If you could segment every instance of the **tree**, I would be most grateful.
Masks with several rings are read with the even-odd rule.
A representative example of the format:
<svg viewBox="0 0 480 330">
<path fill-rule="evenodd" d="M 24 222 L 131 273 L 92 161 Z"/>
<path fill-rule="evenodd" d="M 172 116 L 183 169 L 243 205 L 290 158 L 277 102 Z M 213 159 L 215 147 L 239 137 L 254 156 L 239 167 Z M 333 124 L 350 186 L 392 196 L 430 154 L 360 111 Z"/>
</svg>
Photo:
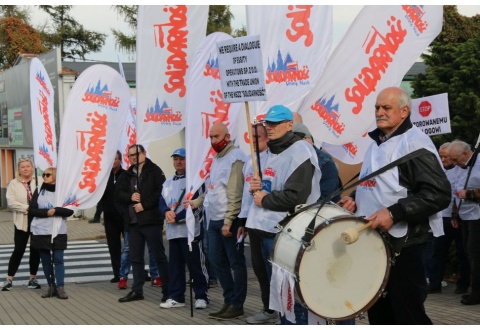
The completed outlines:
<svg viewBox="0 0 480 330">
<path fill-rule="evenodd" d="M 4 18 L 10 17 L 14 17 L 19 19 L 23 21 L 25 23 L 29 23 L 30 15 L 30 13 L 28 7 L 27 8 L 23 8 L 19 6 L 13 5 L 0 5 L 0 16 Z"/>
<path fill-rule="evenodd" d="M 125 34 L 117 29 L 111 29 L 113 35 L 116 41 L 116 46 L 118 49 L 127 53 L 134 53 L 136 49 L 136 35 L 137 21 L 138 5 L 131 6 L 121 5 L 117 5 L 112 7 L 117 11 L 117 13 L 125 18 L 125 20 L 132 29 L 133 33 L 129 35 Z"/>
<path fill-rule="evenodd" d="M 231 19 L 234 17 L 230 10 L 228 5 L 210 5 L 209 7 L 207 27 L 207 35 L 208 35 L 214 32 L 223 32 L 232 35 L 232 29 L 230 23 Z"/>
<path fill-rule="evenodd" d="M 50 29 L 45 26 L 41 32 L 42 38 L 46 46 L 51 49 L 56 46 L 60 48 L 62 59 L 67 58 L 74 59 L 79 58 L 85 60 L 85 55 L 91 52 L 99 52 L 105 43 L 106 34 L 87 30 L 72 17 L 69 12 L 73 6 L 62 5 L 60 6 L 40 5 L 39 8 L 43 10 L 52 17 L 49 23 Z"/>
<path fill-rule="evenodd" d="M 113 6 L 117 13 L 125 18 L 128 24 L 133 29 L 133 34 L 125 34 L 115 29 L 112 29 L 112 33 L 115 38 L 116 45 L 118 49 L 127 53 L 133 53 L 136 49 L 136 34 L 137 20 L 138 6 L 128 6 L 122 5 L 120 6 Z M 232 29 L 230 23 L 231 19 L 235 17 L 231 13 L 228 5 L 210 5 L 209 9 L 207 27 L 207 35 L 218 31 L 227 33 L 228 34 L 232 34 Z M 234 36 L 246 35 L 246 31 L 245 26 L 240 29 L 234 31 Z"/>
<path fill-rule="evenodd" d="M 239 37 L 245 36 L 247 35 L 247 31 L 245 26 L 241 26 L 243 27 L 239 29 L 235 29 L 232 35 L 232 36 L 236 38 Z"/>
<path fill-rule="evenodd" d="M 0 69 L 6 69 L 12 66 L 20 53 L 28 53 L 39 54 L 43 53 L 47 50 L 43 45 L 40 36 L 36 30 L 18 18 L 12 17 L 8 17 L 0 19 Z"/>
<path fill-rule="evenodd" d="M 480 92 L 479 88 L 480 70 L 480 62 L 478 58 L 480 41 L 480 16 L 468 17 L 459 14 L 456 6 L 444 6 L 443 30 L 431 44 L 429 54 L 423 54 L 422 58 L 427 66 L 425 74 L 421 74 L 416 77 L 412 85 L 414 90 L 413 97 L 421 97 L 444 93 L 448 93 L 450 116 L 452 133 L 435 136 L 431 137 L 437 145 L 457 138 L 470 143 L 476 142 L 480 125 Z"/>
</svg>

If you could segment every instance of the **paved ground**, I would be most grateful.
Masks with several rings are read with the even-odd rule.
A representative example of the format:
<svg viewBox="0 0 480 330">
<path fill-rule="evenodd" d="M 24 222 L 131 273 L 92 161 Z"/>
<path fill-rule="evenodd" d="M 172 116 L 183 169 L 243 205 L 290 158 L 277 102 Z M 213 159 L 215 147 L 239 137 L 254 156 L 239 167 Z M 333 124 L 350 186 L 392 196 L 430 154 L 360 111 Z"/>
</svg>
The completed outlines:
<svg viewBox="0 0 480 330">
<path fill-rule="evenodd" d="M 69 295 L 69 300 L 62 300 L 54 298 L 44 300 L 40 296 L 42 290 L 31 290 L 25 286 L 15 287 L 11 292 L 0 292 L 0 325 L 61 325 L 65 324 L 80 325 L 155 325 L 159 324 L 172 325 L 219 325 L 224 324 L 245 325 L 244 318 L 228 321 L 219 321 L 208 318 L 208 313 L 220 309 L 223 301 L 221 288 L 210 289 L 211 302 L 206 310 L 194 310 L 192 318 L 189 301 L 186 307 L 166 310 L 158 307 L 161 296 L 160 289 L 152 287 L 147 284 L 144 289 L 145 300 L 128 303 L 118 303 L 117 299 L 128 292 L 117 290 L 116 285 L 105 281 L 76 283 L 66 286 L 66 290 Z M 464 306 L 460 304 L 460 296 L 453 293 L 455 285 L 449 284 L 441 294 L 434 294 L 429 296 L 426 303 L 426 308 L 428 313 L 435 325 L 480 325 L 480 305 L 472 306 Z M 87 220 L 68 221 L 68 234 L 70 240 L 104 239 L 104 230 L 102 224 L 89 224 Z M 248 293 L 244 309 L 247 316 L 252 315 L 261 309 L 258 286 L 253 271 L 249 268 L 248 275 Z M 0 208 L 0 244 L 13 244 L 13 226 L 10 212 Z M 368 324 L 367 319 L 357 319 L 357 324 Z M 0 274 L 0 281 L 4 281 L 6 274 Z"/>
</svg>

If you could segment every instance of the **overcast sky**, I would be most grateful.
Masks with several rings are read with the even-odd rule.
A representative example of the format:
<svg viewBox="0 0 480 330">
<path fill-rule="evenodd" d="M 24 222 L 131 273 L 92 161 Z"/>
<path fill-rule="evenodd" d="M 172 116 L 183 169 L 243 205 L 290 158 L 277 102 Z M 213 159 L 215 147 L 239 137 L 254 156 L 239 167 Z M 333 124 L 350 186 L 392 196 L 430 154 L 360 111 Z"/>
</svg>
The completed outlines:
<svg viewBox="0 0 480 330">
<path fill-rule="evenodd" d="M 87 60 L 117 62 L 117 52 L 113 36 L 111 34 L 111 28 L 115 28 L 125 33 L 131 33 L 131 29 L 114 10 L 111 5 L 105 6 L 99 6 L 84 5 L 73 7 L 71 14 L 79 23 L 83 24 L 84 28 L 107 34 L 106 42 L 101 52 L 87 54 Z M 333 21 L 334 25 L 333 29 L 334 33 L 333 45 L 332 49 L 338 44 L 352 22 L 363 6 L 352 6 L 345 5 L 341 6 L 333 6 Z M 232 23 L 233 29 L 237 29 L 246 24 L 246 17 L 245 6 L 241 5 L 231 5 L 230 9 L 235 18 Z M 35 7 L 31 5 L 31 19 L 34 26 L 47 22 L 48 15 L 40 11 Z M 470 16 L 480 13 L 480 6 L 458 6 L 459 14 Z M 135 60 L 135 58 L 125 53 L 120 53 L 121 62 L 130 62 Z"/>
</svg>

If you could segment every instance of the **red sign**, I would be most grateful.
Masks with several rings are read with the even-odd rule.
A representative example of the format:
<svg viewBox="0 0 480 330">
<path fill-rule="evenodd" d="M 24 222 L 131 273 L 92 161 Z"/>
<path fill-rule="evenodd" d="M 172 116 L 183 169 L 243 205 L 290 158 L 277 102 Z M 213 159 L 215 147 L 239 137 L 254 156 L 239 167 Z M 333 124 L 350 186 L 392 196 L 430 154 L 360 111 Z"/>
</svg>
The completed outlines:
<svg viewBox="0 0 480 330">
<path fill-rule="evenodd" d="M 419 112 L 422 117 L 427 117 L 431 114 L 432 108 L 431 104 L 427 101 L 422 101 L 419 105 Z"/>
</svg>

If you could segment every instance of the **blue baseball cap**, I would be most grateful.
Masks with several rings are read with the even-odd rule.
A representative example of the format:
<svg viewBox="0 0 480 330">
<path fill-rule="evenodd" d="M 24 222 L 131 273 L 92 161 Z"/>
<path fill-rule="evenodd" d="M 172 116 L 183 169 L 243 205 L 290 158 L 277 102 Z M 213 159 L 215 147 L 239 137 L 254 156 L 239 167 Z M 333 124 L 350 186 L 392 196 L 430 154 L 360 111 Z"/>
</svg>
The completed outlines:
<svg viewBox="0 0 480 330">
<path fill-rule="evenodd" d="M 291 110 L 286 107 L 282 105 L 275 105 L 270 108 L 267 113 L 264 119 L 265 121 L 274 122 L 289 121 L 293 121 L 293 114 Z"/>
<path fill-rule="evenodd" d="M 175 156 L 179 156 L 185 158 L 186 156 L 186 152 L 185 148 L 178 148 L 180 149 L 176 149 L 171 156 L 171 157 Z"/>
</svg>

